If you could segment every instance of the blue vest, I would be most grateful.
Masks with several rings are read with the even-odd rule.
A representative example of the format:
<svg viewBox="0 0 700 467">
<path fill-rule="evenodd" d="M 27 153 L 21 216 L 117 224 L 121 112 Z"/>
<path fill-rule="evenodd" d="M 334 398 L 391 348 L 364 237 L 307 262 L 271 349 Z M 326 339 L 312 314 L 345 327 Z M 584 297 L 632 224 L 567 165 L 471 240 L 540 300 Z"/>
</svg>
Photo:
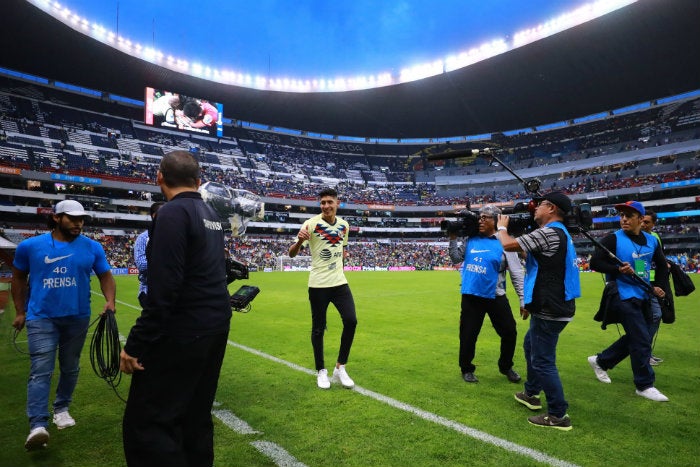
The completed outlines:
<svg viewBox="0 0 700 467">
<path fill-rule="evenodd" d="M 562 230 L 565 235 L 567 240 L 565 266 L 564 283 L 565 301 L 577 298 L 581 296 L 580 281 L 578 268 L 576 254 L 573 242 L 565 226 L 559 220 L 546 225 L 546 227 L 558 228 Z M 533 254 L 528 254 L 525 267 L 526 271 L 524 282 L 524 304 L 532 303 L 533 294 L 539 265 Z"/>
<path fill-rule="evenodd" d="M 462 282 L 461 293 L 492 299 L 496 297 L 496 290 L 503 253 L 503 248 L 499 240 L 494 237 L 489 237 L 475 236 L 468 239 L 465 249 L 465 257 L 462 269 Z"/>
<path fill-rule="evenodd" d="M 635 261 L 644 261 L 644 281 L 649 283 L 650 279 L 650 271 L 653 258 L 658 243 L 655 237 L 645 232 L 641 232 L 646 239 L 646 245 L 644 246 L 634 243 L 623 230 L 619 230 L 615 232 L 617 238 L 616 247 L 616 256 L 624 262 L 628 262 L 634 270 Z M 632 298 L 644 299 L 648 298 L 648 292 L 638 281 L 630 276 L 623 274 L 619 274 L 616 278 L 621 301 Z"/>
</svg>

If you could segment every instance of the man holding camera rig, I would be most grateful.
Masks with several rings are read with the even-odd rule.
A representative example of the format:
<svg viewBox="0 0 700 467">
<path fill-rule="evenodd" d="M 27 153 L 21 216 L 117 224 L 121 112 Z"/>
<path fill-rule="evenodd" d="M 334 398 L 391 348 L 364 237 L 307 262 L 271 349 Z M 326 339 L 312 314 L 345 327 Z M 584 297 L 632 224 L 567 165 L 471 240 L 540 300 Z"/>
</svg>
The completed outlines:
<svg viewBox="0 0 700 467">
<path fill-rule="evenodd" d="M 484 205 L 479 212 L 477 232 L 468 232 L 464 244 L 457 242 L 457 232 L 449 232 L 449 254 L 454 265 L 463 262 L 462 268 L 459 363 L 464 381 L 470 383 L 479 382 L 474 373 L 476 367 L 472 362 L 474 358 L 476 342 L 482 326 L 485 315 L 488 314 L 494 328 L 501 339 L 500 354 L 498 362 L 499 371 L 506 376 L 509 381 L 515 383 L 521 380 L 520 375 L 512 369 L 517 336 L 516 324 L 505 291 L 506 282 L 505 275 L 506 268 L 510 270 L 511 281 L 520 299 L 521 315 L 523 311 L 523 268 L 516 252 L 504 252 L 498 237 L 499 233 L 496 228 L 497 217 L 501 212 L 498 207 L 491 205 Z"/>
<path fill-rule="evenodd" d="M 654 285 L 650 290 L 632 276 L 636 275 L 649 285 L 651 265 L 655 263 L 655 284 L 664 285 L 667 291 L 669 270 L 660 244 L 654 236 L 642 231 L 642 224 L 645 214 L 644 205 L 637 201 L 628 201 L 615 206 L 620 216 L 620 229 L 602 239 L 601 244 L 622 261 L 622 266 L 615 262 L 601 248 L 597 248 L 591 260 L 592 269 L 606 274 L 606 281 L 615 281 L 618 293 L 610 307 L 615 310 L 625 331 L 624 335 L 599 354 L 588 357 L 588 361 L 595 373 L 597 379 L 605 384 L 611 382 L 607 372 L 629 355 L 637 394 L 653 401 L 663 402 L 670 400 L 654 387 L 655 374 L 650 362 L 651 356 L 651 345 L 654 329 L 653 317 L 655 308 L 659 306 L 656 297 L 662 298 L 666 295 L 663 288 Z M 654 298 L 649 291 L 653 291 Z"/>
<path fill-rule="evenodd" d="M 523 391 L 515 394 L 515 400 L 531 410 L 542 409 L 539 393 L 544 391 L 547 402 L 547 414 L 529 417 L 528 422 L 534 425 L 568 431 L 573 428 L 567 412 L 568 407 L 556 363 L 556 348 L 559 336 L 575 313 L 575 299 L 580 297 L 580 282 L 573 242 L 563 222 L 565 216 L 572 208 L 571 200 L 562 192 L 551 192 L 543 196 L 533 198 L 537 205 L 533 217 L 539 228 L 514 239 L 507 231 L 509 219 L 506 215 L 498 215 L 499 238 L 505 251 L 527 252 L 524 292 L 525 309 L 523 318 L 530 316 L 530 327 L 524 339 L 524 350 L 527 366 L 527 377 Z"/>
<path fill-rule="evenodd" d="M 144 309 L 131 330 L 121 354 L 120 370 L 133 375 L 123 420 L 123 444 L 128 467 L 177 466 L 213 466 L 213 427 L 211 410 L 226 349 L 232 311 L 228 292 L 223 227 L 217 213 L 203 201 L 197 189 L 200 184 L 200 165 L 189 151 L 176 150 L 162 157 L 156 180 L 168 202 L 159 209 L 154 221 L 148 254 L 148 294 Z"/>
</svg>

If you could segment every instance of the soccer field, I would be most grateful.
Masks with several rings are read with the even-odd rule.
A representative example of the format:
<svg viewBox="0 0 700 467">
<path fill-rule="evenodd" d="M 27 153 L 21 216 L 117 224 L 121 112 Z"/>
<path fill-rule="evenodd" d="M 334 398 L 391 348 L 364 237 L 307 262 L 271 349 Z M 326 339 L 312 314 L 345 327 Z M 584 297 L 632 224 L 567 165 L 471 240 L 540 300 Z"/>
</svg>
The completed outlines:
<svg viewBox="0 0 700 467">
<path fill-rule="evenodd" d="M 231 292 L 245 284 L 261 287 L 249 314 L 234 313 L 228 349 L 221 374 L 215 410 L 215 466 L 330 465 L 365 466 L 437 466 L 466 465 L 693 466 L 699 464 L 700 448 L 696 440 L 700 427 L 700 355 L 697 292 L 688 297 L 676 297 L 677 323 L 662 326 L 653 353 L 665 359 L 656 369 L 658 387 L 671 401 L 658 404 L 635 395 L 629 359 L 610 372 L 612 384 L 598 383 L 585 358 L 600 351 L 619 336 L 614 325 L 603 331 L 593 319 L 603 286 L 600 274 L 582 274 L 583 297 L 577 301 L 577 315 L 561 335 L 557 359 L 574 429 L 568 433 L 531 426 L 526 419 L 533 413 L 512 399 L 523 384 L 510 384 L 497 368 L 499 340 L 487 318 L 477 344 L 477 384 L 463 383 L 457 362 L 460 276 L 455 272 L 356 272 L 347 274 L 357 305 L 358 328 L 347 369 L 357 386 L 351 391 L 336 385 L 326 392 L 316 387 L 310 338 L 310 315 L 306 285 L 308 273 L 252 273 L 249 280 L 231 283 Z M 121 444 L 121 418 L 125 404 L 92 372 L 86 343 L 81 375 L 71 408 L 77 426 L 59 432 L 51 425 L 49 448 L 26 454 L 23 445 L 28 429 L 25 411 L 28 358 L 13 347 L 11 326 L 13 309 L 0 316 L 0 366 L 0 440 L 0 466 L 124 466 Z M 117 276 L 117 322 L 124 337 L 138 315 L 136 276 Z M 326 365 L 330 368 L 336 359 L 342 322 L 331 305 L 325 342 Z M 514 368 L 525 376 L 522 342 L 529 321 L 518 320 L 518 343 Z M 125 375 L 117 391 L 126 399 L 130 379 Z M 93 297 L 93 311 L 101 311 L 104 301 L 99 293 Z M 17 336 L 17 348 L 26 351 L 26 333 Z"/>
</svg>

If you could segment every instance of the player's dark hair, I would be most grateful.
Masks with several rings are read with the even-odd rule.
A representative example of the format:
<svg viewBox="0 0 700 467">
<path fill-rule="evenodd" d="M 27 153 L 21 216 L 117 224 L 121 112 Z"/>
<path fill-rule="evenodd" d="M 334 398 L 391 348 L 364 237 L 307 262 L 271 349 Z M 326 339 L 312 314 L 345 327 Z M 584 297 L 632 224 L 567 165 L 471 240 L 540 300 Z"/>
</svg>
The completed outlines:
<svg viewBox="0 0 700 467">
<path fill-rule="evenodd" d="M 329 188 L 324 188 L 318 195 L 319 198 L 321 198 L 329 196 L 334 198 L 338 198 L 338 194 L 336 190 L 332 188 L 328 187 Z"/>
</svg>

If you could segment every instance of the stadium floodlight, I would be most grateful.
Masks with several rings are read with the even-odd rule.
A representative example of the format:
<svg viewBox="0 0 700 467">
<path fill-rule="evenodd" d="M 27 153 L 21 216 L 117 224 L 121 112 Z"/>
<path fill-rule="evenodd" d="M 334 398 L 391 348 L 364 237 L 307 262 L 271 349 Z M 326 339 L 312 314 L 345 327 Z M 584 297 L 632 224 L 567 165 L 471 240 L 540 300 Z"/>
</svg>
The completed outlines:
<svg viewBox="0 0 700 467">
<path fill-rule="evenodd" d="M 599 0 L 585 4 L 579 8 L 550 19 L 534 27 L 521 30 L 513 34 L 513 39 L 509 42 L 501 38 L 471 48 L 467 51 L 449 55 L 445 58 L 404 68 L 397 77 L 390 73 L 381 73 L 373 76 L 348 78 L 342 77 L 327 80 L 320 78 L 303 79 L 287 78 L 252 78 L 247 74 L 239 72 L 219 73 L 207 65 L 191 65 L 189 60 L 168 55 L 168 59 L 162 64 L 163 53 L 154 56 L 150 50 L 140 47 L 134 48 L 131 41 L 103 28 L 90 27 L 90 23 L 59 3 L 48 0 L 27 0 L 70 27 L 127 53 L 150 62 L 156 62 L 163 67 L 216 82 L 256 89 L 289 92 L 340 92 L 386 86 L 418 80 L 462 68 L 505 52 L 541 39 L 596 18 L 636 2 L 637 0 Z"/>
</svg>

